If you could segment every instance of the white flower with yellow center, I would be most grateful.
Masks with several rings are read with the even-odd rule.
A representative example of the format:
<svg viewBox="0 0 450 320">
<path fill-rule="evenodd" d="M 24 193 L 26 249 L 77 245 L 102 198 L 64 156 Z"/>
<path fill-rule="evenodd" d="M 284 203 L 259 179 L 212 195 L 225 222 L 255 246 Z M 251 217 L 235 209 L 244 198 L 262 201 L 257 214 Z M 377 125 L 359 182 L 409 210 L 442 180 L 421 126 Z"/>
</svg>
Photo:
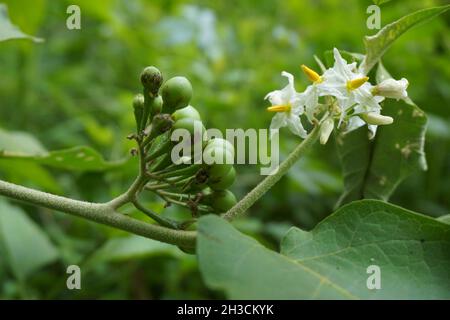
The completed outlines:
<svg viewBox="0 0 450 320">
<path fill-rule="evenodd" d="M 319 98 L 323 96 L 333 96 L 337 98 L 344 99 L 340 92 L 333 87 L 329 86 L 327 81 L 325 75 L 320 76 L 317 72 L 304 65 L 300 66 L 309 79 L 313 84 L 307 87 L 305 91 L 300 95 L 300 99 L 302 103 L 305 107 L 305 113 L 309 121 L 312 122 L 315 118 L 315 114 L 318 110 L 319 102 Z"/>
<path fill-rule="evenodd" d="M 324 73 L 324 77 L 326 80 L 326 86 L 330 89 L 338 90 L 342 97 L 336 97 L 340 108 L 340 123 L 341 123 L 350 109 L 354 109 L 356 114 L 372 112 L 378 113 L 381 109 L 380 102 L 384 101 L 384 97 L 378 96 L 374 96 L 372 93 L 373 86 L 367 82 L 370 79 L 357 71 L 356 63 L 348 64 L 346 60 L 344 60 L 336 48 L 333 50 L 335 62 L 333 67 L 329 69 Z"/>
<path fill-rule="evenodd" d="M 266 109 L 270 112 L 276 112 L 276 113 L 271 122 L 270 129 L 278 129 L 287 126 L 291 132 L 303 138 L 307 137 L 307 131 L 303 128 L 300 117 L 304 112 L 304 102 L 301 94 L 299 94 L 295 91 L 294 84 L 294 78 L 292 74 L 283 71 L 282 76 L 288 77 L 288 85 L 282 89 L 273 91 L 267 94 L 265 98 L 273 105 Z"/>
</svg>

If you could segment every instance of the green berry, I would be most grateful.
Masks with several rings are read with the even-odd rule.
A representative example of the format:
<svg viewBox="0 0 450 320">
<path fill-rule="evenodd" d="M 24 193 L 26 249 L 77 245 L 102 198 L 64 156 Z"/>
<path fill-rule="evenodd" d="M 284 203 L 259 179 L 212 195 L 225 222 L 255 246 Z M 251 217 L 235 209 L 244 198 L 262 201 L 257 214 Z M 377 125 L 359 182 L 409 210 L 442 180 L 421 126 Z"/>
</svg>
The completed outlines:
<svg viewBox="0 0 450 320">
<path fill-rule="evenodd" d="M 176 121 L 177 121 L 184 118 L 190 118 L 196 120 L 201 121 L 201 118 L 199 113 L 195 108 L 190 105 L 187 106 L 176 111 L 172 114 L 172 118 Z"/>
<path fill-rule="evenodd" d="M 156 115 L 161 113 L 162 109 L 163 101 L 161 96 L 155 96 L 154 98 L 150 100 L 149 107 L 150 107 L 151 117 L 153 117 Z"/>
<path fill-rule="evenodd" d="M 224 190 L 228 188 L 234 183 L 236 175 L 236 171 L 235 171 L 234 167 L 231 167 L 229 171 L 225 176 L 215 179 L 209 179 L 208 184 L 212 190 Z"/>
<path fill-rule="evenodd" d="M 233 207 L 237 202 L 235 195 L 230 191 L 228 190 L 223 190 L 219 191 L 213 191 L 211 195 L 211 205 L 213 209 L 214 209 L 216 213 L 223 213 L 227 211 Z"/>
<path fill-rule="evenodd" d="M 165 82 L 161 89 L 161 93 L 163 100 L 163 107 L 166 113 L 171 113 L 178 109 L 186 107 L 189 103 L 192 97 L 193 89 L 192 91 L 192 86 L 188 79 L 184 77 L 179 76 L 172 78 Z"/>
<path fill-rule="evenodd" d="M 208 164 L 208 169 L 209 177 L 214 181 L 221 178 L 225 177 L 233 166 L 233 157 L 232 153 L 222 147 L 216 146 L 208 149 L 206 154 L 205 150 L 203 155 Z"/>
<path fill-rule="evenodd" d="M 201 121 L 195 119 L 189 118 L 182 118 L 174 123 L 172 129 L 173 130 L 180 129 L 184 129 L 188 131 L 191 136 L 191 144 L 199 142 L 203 142 L 203 138 L 207 129 L 204 126 Z"/>
<path fill-rule="evenodd" d="M 147 66 L 142 72 L 140 76 L 140 78 L 141 82 L 145 89 L 153 95 L 156 96 L 163 81 L 163 77 L 162 74 L 156 67 L 152 66 Z"/>
<path fill-rule="evenodd" d="M 209 140 L 207 145 L 205 148 L 204 152 L 207 153 L 212 151 L 212 149 L 217 148 L 222 148 L 231 153 L 234 160 L 234 158 L 235 152 L 234 147 L 228 140 L 220 138 L 215 138 L 210 140 Z"/>
</svg>

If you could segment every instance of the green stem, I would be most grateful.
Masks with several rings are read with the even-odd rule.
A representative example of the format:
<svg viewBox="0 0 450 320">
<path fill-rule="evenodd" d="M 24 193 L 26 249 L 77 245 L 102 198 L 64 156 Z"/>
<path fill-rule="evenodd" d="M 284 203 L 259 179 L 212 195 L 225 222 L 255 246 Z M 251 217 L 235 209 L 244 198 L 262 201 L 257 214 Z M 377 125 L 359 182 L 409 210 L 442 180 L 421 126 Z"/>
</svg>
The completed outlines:
<svg viewBox="0 0 450 320">
<path fill-rule="evenodd" d="M 279 166 L 278 170 L 275 174 L 269 175 L 263 180 L 231 209 L 223 215 L 223 218 L 227 220 L 232 220 L 237 217 L 243 215 L 251 206 L 277 183 L 298 160 L 318 139 L 319 132 L 319 128 L 317 125 L 310 133 Z"/>
<path fill-rule="evenodd" d="M 139 235 L 148 238 L 163 242 L 185 247 L 195 247 L 196 232 L 175 230 L 160 226 L 150 224 L 128 217 L 117 212 L 113 206 L 109 203 L 93 203 L 70 199 L 17 185 L 0 180 L 0 194 L 14 199 L 27 202 L 36 205 L 60 211 L 113 227 Z"/>
<path fill-rule="evenodd" d="M 157 222 L 161 225 L 172 229 L 180 229 L 181 224 L 173 220 L 164 217 L 159 215 L 151 210 L 145 207 L 144 207 L 137 199 L 133 201 L 133 205 L 139 210 Z"/>
</svg>

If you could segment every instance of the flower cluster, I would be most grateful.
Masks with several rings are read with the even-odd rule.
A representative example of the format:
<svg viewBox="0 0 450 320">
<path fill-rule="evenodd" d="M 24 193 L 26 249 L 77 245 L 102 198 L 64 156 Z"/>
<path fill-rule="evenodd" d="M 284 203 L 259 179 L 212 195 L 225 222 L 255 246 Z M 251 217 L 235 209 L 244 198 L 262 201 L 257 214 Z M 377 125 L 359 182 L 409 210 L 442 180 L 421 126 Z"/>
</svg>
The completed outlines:
<svg viewBox="0 0 450 320">
<path fill-rule="evenodd" d="M 356 62 L 348 64 L 342 57 L 336 47 L 333 51 L 335 63 L 333 67 L 328 69 L 321 75 L 306 66 L 302 65 L 302 69 L 312 83 L 304 92 L 297 93 L 294 87 L 294 78 L 292 74 L 283 71 L 282 75 L 288 78 L 288 85 L 282 89 L 270 92 L 264 97 L 273 105 L 266 110 L 276 113 L 272 120 L 270 128 L 277 129 L 287 126 L 294 134 L 304 138 L 308 134 L 301 123 L 301 116 L 305 116 L 310 123 L 318 123 L 319 121 L 316 117 L 323 114 L 320 123 L 320 142 L 325 145 L 337 122 L 337 128 L 342 128 L 346 133 L 366 124 L 368 125 L 372 138 L 375 134 L 377 126 L 391 124 L 394 118 L 381 115 L 381 102 L 386 98 L 403 99 L 407 98 L 408 81 L 404 78 L 400 80 L 388 79 L 375 86 L 368 82 L 369 78 L 357 69 Z"/>
</svg>

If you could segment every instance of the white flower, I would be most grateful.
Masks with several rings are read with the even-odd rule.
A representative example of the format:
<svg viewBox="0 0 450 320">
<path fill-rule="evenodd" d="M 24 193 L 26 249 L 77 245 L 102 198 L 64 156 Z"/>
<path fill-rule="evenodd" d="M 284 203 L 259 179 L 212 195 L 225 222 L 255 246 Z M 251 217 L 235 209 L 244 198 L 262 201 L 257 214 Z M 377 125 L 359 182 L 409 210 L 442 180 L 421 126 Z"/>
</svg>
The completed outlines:
<svg viewBox="0 0 450 320">
<path fill-rule="evenodd" d="M 356 63 L 347 64 L 346 60 L 342 58 L 338 50 L 335 48 L 333 52 L 335 61 L 334 67 L 329 69 L 323 74 L 325 85 L 330 92 L 333 89 L 339 92 L 341 96 L 334 96 L 338 99 L 338 104 L 341 110 L 340 123 L 341 123 L 350 109 L 354 108 L 356 113 L 377 112 L 381 110 L 380 102 L 384 100 L 384 97 L 374 96 L 371 91 L 373 87 L 370 83 L 367 82 L 369 78 L 358 72 L 356 67 Z"/>
<path fill-rule="evenodd" d="M 391 98 L 399 100 L 400 99 L 405 99 L 408 97 L 407 90 L 409 83 L 407 79 L 403 78 L 401 80 L 389 79 L 383 81 L 372 89 L 372 93 L 375 95 L 382 96 L 387 98 Z"/>
<path fill-rule="evenodd" d="M 328 86 L 328 83 L 324 77 L 319 75 L 318 73 L 303 64 L 301 67 L 303 71 L 313 83 L 313 84 L 307 87 L 303 93 L 299 94 L 299 98 L 301 102 L 305 107 L 305 113 L 309 121 L 312 122 L 315 117 L 315 113 L 319 105 L 319 97 L 326 96 L 332 96 L 343 99 L 344 98 L 340 93 L 340 92 L 333 87 Z"/>
<path fill-rule="evenodd" d="M 282 76 L 288 77 L 288 85 L 281 90 L 276 90 L 271 92 L 266 95 L 265 99 L 268 99 L 272 105 L 271 107 L 267 108 L 268 111 L 277 113 L 273 118 L 269 129 L 278 129 L 287 126 L 291 132 L 303 138 L 307 137 L 307 131 L 303 128 L 300 117 L 304 112 L 304 102 L 300 95 L 295 91 L 294 84 L 294 78 L 292 74 L 283 71 Z"/>
</svg>

